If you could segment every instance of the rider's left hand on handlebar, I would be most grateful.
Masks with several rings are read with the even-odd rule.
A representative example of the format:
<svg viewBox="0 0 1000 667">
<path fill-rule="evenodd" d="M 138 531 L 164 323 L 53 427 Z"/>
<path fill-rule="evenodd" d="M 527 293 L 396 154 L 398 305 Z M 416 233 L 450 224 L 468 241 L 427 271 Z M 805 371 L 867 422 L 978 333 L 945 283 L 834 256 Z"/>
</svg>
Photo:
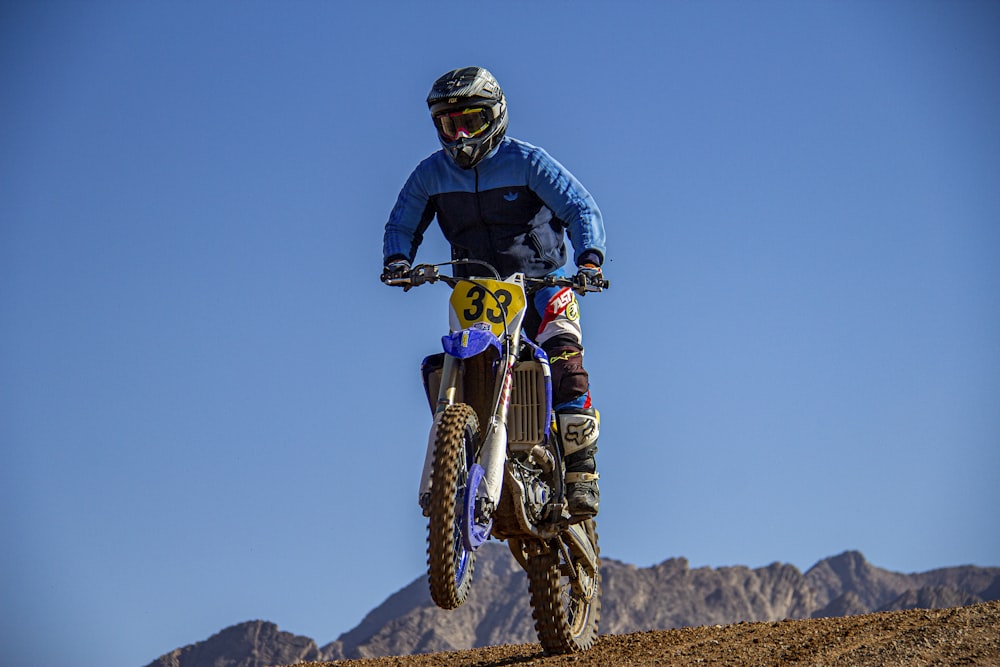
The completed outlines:
<svg viewBox="0 0 1000 667">
<path fill-rule="evenodd" d="M 604 287 L 605 281 L 601 267 L 592 263 L 585 263 L 580 266 L 574 280 L 577 285 L 575 289 L 578 293 L 582 294 L 586 291 L 599 291 Z M 588 286 L 595 288 L 591 290 L 587 290 Z"/>
</svg>

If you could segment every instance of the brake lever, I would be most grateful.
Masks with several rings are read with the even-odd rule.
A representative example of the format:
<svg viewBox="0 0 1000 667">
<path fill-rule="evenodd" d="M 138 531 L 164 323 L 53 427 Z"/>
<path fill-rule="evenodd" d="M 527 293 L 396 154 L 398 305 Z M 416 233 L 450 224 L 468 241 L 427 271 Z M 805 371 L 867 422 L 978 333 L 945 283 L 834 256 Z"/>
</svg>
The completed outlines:
<svg viewBox="0 0 1000 667">
<path fill-rule="evenodd" d="M 433 283 L 440 279 L 440 273 L 439 269 L 436 265 L 426 264 L 416 265 L 411 271 L 409 280 L 411 285 L 415 286 L 427 283 Z"/>
<path fill-rule="evenodd" d="M 572 286 L 573 290 L 582 296 L 586 293 L 591 292 L 600 292 L 610 287 L 610 281 L 603 278 L 597 281 L 591 281 L 582 275 L 578 275 L 572 279 Z"/>
</svg>

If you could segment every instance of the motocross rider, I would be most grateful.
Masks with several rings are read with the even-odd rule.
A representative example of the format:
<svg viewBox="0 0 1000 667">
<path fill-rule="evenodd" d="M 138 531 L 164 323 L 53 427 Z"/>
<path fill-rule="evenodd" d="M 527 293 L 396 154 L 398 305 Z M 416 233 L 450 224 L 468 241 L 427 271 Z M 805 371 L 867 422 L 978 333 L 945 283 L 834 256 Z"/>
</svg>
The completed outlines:
<svg viewBox="0 0 1000 667">
<path fill-rule="evenodd" d="M 426 99 L 442 148 L 418 164 L 404 185 L 385 225 L 383 253 L 383 280 L 407 277 L 426 228 L 435 217 L 451 247 L 453 259 L 474 259 L 490 263 L 504 277 L 520 271 L 530 277 L 563 276 L 569 256 L 565 239 L 568 233 L 579 282 L 600 280 L 605 253 L 605 235 L 602 216 L 591 194 L 560 164 L 542 149 L 506 135 L 508 116 L 505 96 L 495 77 L 482 67 L 466 67 L 447 72 L 435 81 Z M 583 367 L 582 333 L 577 298 L 569 287 L 548 287 L 532 295 L 524 329 L 548 354 L 551 366 L 554 409 L 564 448 L 568 509 L 574 517 L 596 516 L 600 505 L 595 458 L 601 418 L 591 402 L 588 372 Z M 476 275 L 478 266 L 455 265 L 455 276 Z"/>
</svg>

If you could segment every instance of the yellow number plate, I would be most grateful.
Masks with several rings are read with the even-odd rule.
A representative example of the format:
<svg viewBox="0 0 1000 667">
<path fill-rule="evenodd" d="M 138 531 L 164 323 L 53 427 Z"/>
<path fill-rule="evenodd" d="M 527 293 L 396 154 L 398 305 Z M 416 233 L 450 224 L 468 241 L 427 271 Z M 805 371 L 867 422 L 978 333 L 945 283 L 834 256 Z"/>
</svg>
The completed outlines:
<svg viewBox="0 0 1000 667">
<path fill-rule="evenodd" d="M 519 283 L 478 279 L 473 282 L 462 282 L 453 290 L 450 300 L 453 313 L 461 328 L 470 328 L 477 324 L 486 325 L 498 337 L 503 335 L 505 330 L 526 307 L 526 299 L 523 287 Z"/>
</svg>

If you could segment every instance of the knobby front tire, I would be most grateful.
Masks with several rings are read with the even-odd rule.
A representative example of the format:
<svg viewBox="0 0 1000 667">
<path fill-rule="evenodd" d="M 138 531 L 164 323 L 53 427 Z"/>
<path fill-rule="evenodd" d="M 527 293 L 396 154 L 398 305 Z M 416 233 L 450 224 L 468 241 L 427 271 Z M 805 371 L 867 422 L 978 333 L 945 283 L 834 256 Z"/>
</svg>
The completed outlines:
<svg viewBox="0 0 1000 667">
<path fill-rule="evenodd" d="M 465 602 L 471 588 L 475 557 L 475 553 L 465 548 L 462 535 L 463 503 L 471 463 L 469 454 L 474 451 L 479 438 L 479 424 L 475 411 L 466 404 L 455 404 L 446 408 L 437 427 L 429 507 L 427 547 L 428 578 L 431 596 L 436 605 L 444 609 L 455 609 Z"/>
<path fill-rule="evenodd" d="M 574 567 L 563 561 L 557 542 L 527 558 L 530 599 L 536 631 L 544 652 L 549 655 L 575 653 L 589 649 L 597 639 L 601 607 L 601 593 L 600 570 L 588 574 L 580 564 Z M 597 535 L 594 521 L 589 519 L 587 530 L 597 552 Z"/>
</svg>

